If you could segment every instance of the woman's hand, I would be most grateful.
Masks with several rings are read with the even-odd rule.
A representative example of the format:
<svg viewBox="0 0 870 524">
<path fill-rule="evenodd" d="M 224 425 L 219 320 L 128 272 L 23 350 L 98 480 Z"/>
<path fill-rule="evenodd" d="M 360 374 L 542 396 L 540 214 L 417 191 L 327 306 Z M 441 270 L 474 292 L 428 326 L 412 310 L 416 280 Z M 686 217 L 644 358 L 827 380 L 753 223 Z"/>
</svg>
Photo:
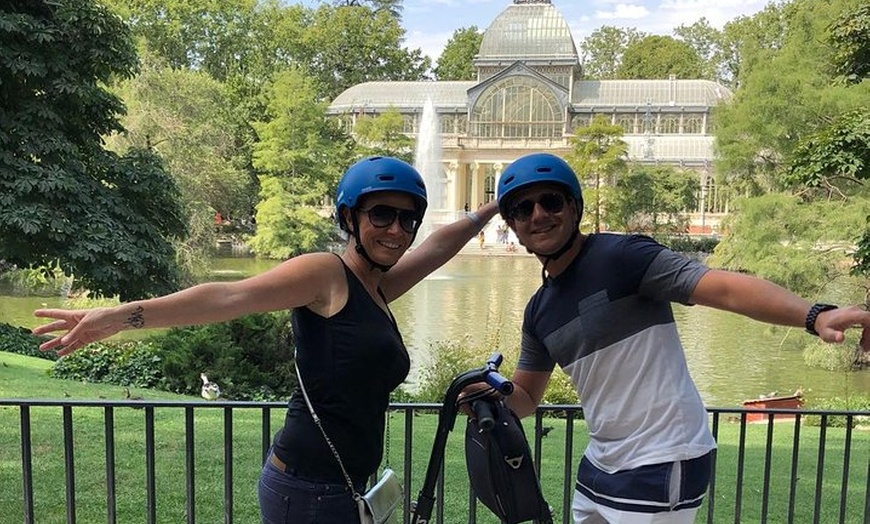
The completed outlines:
<svg viewBox="0 0 870 524">
<path fill-rule="evenodd" d="M 41 351 L 57 350 L 58 356 L 64 356 L 90 343 L 104 339 L 119 332 L 125 327 L 125 323 L 113 320 L 113 308 L 96 308 L 83 310 L 41 309 L 34 312 L 35 317 L 56 319 L 52 322 L 32 329 L 33 335 L 39 335 L 61 331 L 66 331 L 38 346 Z M 135 327 L 136 319 L 136 309 L 129 316 L 127 325 Z"/>
</svg>

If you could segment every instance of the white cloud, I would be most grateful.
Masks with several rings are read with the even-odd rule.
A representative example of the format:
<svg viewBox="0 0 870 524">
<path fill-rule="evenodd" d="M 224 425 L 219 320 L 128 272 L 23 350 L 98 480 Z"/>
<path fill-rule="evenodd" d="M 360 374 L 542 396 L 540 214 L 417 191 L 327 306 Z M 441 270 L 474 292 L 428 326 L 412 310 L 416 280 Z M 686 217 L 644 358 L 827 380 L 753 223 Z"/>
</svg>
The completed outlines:
<svg viewBox="0 0 870 524">
<path fill-rule="evenodd" d="M 434 66 L 436 62 L 453 33 L 454 32 L 441 32 L 425 33 L 421 31 L 414 31 L 406 34 L 405 46 L 410 49 L 420 48 L 424 54 L 430 57 Z"/>
<path fill-rule="evenodd" d="M 649 10 L 644 5 L 624 4 L 615 4 L 613 9 L 608 11 L 596 10 L 595 15 L 596 18 L 602 20 L 635 20 L 644 18 L 650 14 Z"/>
</svg>

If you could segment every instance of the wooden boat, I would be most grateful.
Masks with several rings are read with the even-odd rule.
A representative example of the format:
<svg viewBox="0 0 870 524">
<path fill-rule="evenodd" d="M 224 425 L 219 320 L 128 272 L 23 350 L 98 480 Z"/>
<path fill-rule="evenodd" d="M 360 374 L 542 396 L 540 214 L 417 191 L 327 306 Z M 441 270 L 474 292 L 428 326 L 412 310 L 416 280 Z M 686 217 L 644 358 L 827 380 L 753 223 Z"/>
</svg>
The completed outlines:
<svg viewBox="0 0 870 524">
<path fill-rule="evenodd" d="M 799 409 L 803 407 L 804 401 L 802 391 L 799 389 L 790 395 L 778 396 L 775 391 L 768 395 L 762 395 L 758 398 L 742 401 L 742 407 L 749 409 L 756 409 L 760 410 L 771 409 Z M 767 422 L 769 419 L 769 414 L 762 412 L 749 412 L 746 416 L 747 422 Z M 791 414 L 774 414 L 774 420 L 789 420 L 793 421 L 795 417 Z"/>
</svg>

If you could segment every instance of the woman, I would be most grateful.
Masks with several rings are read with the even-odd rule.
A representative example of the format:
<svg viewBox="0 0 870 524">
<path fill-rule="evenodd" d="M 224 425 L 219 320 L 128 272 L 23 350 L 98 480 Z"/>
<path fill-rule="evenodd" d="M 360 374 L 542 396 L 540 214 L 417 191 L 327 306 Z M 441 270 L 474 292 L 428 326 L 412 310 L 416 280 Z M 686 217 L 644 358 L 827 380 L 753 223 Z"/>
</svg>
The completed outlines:
<svg viewBox="0 0 870 524">
<path fill-rule="evenodd" d="M 310 400 L 357 490 L 362 492 L 366 479 L 376 471 L 382 457 L 385 414 L 390 394 L 409 374 L 409 357 L 388 305 L 457 253 L 497 211 L 494 202 L 431 234 L 419 247 L 405 255 L 419 228 L 427 206 L 426 191 L 422 178 L 412 166 L 396 158 L 374 157 L 359 161 L 348 169 L 338 186 L 335 212 L 340 228 L 350 236 L 343 254 L 315 253 L 295 257 L 265 273 L 238 282 L 201 284 L 163 297 L 88 310 L 37 310 L 35 316 L 56 319 L 33 330 L 36 335 L 60 330 L 64 332 L 40 346 L 44 350 L 56 350 L 60 356 L 129 328 L 164 327 L 220 322 L 251 313 L 292 309 L 292 324 L 297 345 L 297 365 Z M 277 432 L 259 482 L 260 509 L 263 523 L 358 523 L 357 508 L 339 464 L 314 422 L 299 391 L 291 397 L 283 428 Z"/>
</svg>

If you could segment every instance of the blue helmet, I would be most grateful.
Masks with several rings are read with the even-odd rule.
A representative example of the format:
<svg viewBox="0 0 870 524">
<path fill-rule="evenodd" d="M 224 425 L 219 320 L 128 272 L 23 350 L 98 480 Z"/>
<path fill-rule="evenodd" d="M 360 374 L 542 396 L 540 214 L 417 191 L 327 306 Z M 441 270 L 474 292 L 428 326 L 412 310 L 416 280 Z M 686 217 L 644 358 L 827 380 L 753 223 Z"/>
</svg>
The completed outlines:
<svg viewBox="0 0 870 524">
<path fill-rule="evenodd" d="M 574 171 L 564 160 L 557 156 L 547 153 L 535 153 L 521 157 L 510 164 L 504 171 L 498 181 L 497 198 L 500 214 L 506 218 L 511 194 L 522 188 L 533 184 L 544 183 L 554 183 L 564 186 L 575 200 L 578 212 L 578 218 L 582 214 L 583 202 L 581 187 Z"/>
<path fill-rule="evenodd" d="M 336 200 L 336 218 L 341 229 L 347 231 L 347 225 L 344 221 L 342 211 L 345 207 L 353 209 L 358 205 L 361 197 L 367 194 L 384 191 L 396 191 L 410 194 L 414 199 L 416 207 L 422 218 L 427 207 L 427 195 L 423 178 L 413 166 L 397 158 L 373 156 L 362 159 L 349 167 L 338 184 Z"/>
</svg>

